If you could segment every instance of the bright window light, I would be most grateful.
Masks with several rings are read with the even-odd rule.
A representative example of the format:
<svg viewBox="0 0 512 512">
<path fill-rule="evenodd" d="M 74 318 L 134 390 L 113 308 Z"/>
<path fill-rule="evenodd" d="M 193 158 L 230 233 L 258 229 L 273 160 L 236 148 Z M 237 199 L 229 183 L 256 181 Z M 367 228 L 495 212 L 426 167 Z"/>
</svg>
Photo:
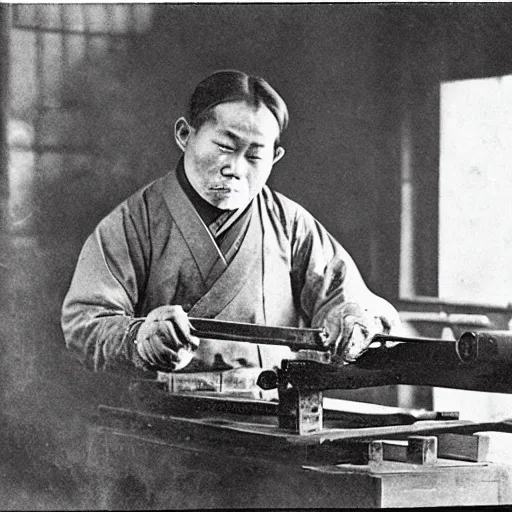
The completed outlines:
<svg viewBox="0 0 512 512">
<path fill-rule="evenodd" d="M 446 82 L 441 85 L 441 113 L 439 217 L 439 297 L 444 299 L 506 306 L 512 299 L 512 76 Z"/>
</svg>

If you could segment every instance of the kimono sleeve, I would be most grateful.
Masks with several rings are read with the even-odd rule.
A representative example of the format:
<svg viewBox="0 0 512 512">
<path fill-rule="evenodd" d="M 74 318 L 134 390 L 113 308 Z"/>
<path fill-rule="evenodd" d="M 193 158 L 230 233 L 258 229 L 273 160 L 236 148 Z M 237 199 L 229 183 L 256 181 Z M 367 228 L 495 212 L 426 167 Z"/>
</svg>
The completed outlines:
<svg viewBox="0 0 512 512">
<path fill-rule="evenodd" d="M 393 306 L 384 299 L 372 293 L 366 285 L 354 261 L 350 255 L 309 212 L 298 205 L 292 232 L 292 278 L 303 315 L 307 317 L 312 327 L 322 327 L 327 314 L 336 307 L 343 316 L 350 315 L 361 317 L 365 313 L 381 319 L 385 325 L 392 327 L 399 324 L 398 314 Z"/>
<path fill-rule="evenodd" d="M 136 308 L 145 279 L 145 254 L 143 228 L 134 221 L 127 206 L 123 204 L 102 220 L 95 230 L 86 241 L 80 254 L 70 287 L 63 304 L 62 313 L 62 327 L 67 347 L 90 369 L 122 371 L 136 367 L 147 369 L 145 364 L 139 356 L 134 343 L 136 332 L 142 320 L 135 317 Z"/>
</svg>

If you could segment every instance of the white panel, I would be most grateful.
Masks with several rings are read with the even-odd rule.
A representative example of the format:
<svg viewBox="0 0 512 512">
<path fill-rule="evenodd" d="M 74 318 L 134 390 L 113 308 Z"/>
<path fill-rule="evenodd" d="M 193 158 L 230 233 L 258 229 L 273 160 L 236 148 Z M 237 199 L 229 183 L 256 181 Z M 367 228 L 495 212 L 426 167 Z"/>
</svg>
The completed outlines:
<svg viewBox="0 0 512 512">
<path fill-rule="evenodd" d="M 505 305 L 512 300 L 512 76 L 459 81 L 441 84 L 441 123 L 439 265 L 439 294 L 441 298 L 459 301 Z M 459 410 L 462 419 L 477 421 L 496 420 L 512 415 L 512 395 L 434 388 L 434 407 L 438 410 Z"/>
<path fill-rule="evenodd" d="M 439 294 L 443 299 L 504 305 L 512 301 L 512 206 L 512 78 L 508 77 L 460 81 L 443 84 L 441 90 L 441 140 L 440 185 Z"/>
</svg>

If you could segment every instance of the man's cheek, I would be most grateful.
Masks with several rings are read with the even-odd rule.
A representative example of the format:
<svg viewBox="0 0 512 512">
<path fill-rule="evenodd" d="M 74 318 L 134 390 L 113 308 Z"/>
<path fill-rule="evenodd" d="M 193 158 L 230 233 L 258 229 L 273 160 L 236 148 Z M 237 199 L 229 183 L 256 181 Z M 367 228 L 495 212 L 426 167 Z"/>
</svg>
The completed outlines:
<svg viewBox="0 0 512 512">
<path fill-rule="evenodd" d="M 204 155 L 199 157 L 196 162 L 196 167 L 204 178 L 205 181 L 214 178 L 219 174 L 222 167 L 222 157 L 217 156 L 213 155 Z"/>
<path fill-rule="evenodd" d="M 261 172 L 250 178 L 249 179 L 249 185 L 251 192 L 255 192 L 257 193 L 262 189 L 266 182 L 270 174 L 270 172 Z"/>
</svg>

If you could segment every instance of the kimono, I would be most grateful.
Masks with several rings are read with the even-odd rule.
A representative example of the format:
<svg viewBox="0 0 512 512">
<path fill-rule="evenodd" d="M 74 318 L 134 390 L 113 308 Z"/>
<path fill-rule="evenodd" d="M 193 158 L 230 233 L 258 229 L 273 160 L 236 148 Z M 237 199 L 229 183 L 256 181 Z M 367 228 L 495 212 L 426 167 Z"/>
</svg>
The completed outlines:
<svg viewBox="0 0 512 512">
<path fill-rule="evenodd" d="M 359 314 L 361 308 L 380 314 L 379 309 L 391 306 L 368 290 L 351 256 L 302 206 L 265 186 L 253 200 L 239 224 L 238 234 L 232 237 L 228 248 L 223 251 L 210 230 L 204 223 L 180 184 L 175 169 L 140 190 L 122 203 L 100 222 L 83 246 L 69 290 L 63 304 L 62 325 L 67 347 L 77 353 L 82 362 L 94 370 L 112 370 L 131 367 L 151 369 L 139 356 L 134 343 L 133 330 L 152 309 L 164 305 L 181 305 L 189 316 L 280 326 L 321 327 L 328 312 L 335 307 L 347 313 Z M 273 367 L 291 355 L 288 347 L 203 339 L 189 367 L 203 371 L 220 365 L 226 368 L 251 367 Z"/>
</svg>

